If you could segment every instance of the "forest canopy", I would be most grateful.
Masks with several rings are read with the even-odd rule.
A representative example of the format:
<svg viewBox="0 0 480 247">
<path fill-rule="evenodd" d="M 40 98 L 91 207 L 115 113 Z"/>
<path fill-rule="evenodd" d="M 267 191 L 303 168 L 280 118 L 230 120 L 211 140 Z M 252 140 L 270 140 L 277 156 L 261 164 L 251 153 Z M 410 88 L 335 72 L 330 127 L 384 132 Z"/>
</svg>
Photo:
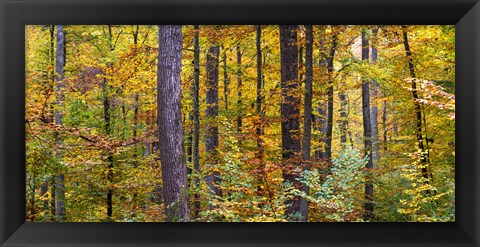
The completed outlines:
<svg viewBox="0 0 480 247">
<path fill-rule="evenodd" d="M 324 25 L 27 25 L 25 30 L 26 221 L 61 222 L 419 222 L 455 222 L 455 26 Z"/>
</svg>

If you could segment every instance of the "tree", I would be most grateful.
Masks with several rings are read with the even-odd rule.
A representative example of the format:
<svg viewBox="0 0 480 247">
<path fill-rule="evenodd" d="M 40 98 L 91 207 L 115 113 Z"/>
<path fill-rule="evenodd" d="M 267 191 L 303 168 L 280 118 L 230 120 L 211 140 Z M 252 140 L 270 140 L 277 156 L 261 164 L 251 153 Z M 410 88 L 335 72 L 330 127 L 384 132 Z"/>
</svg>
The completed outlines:
<svg viewBox="0 0 480 247">
<path fill-rule="evenodd" d="M 242 54 L 241 50 L 240 45 L 236 46 L 237 67 L 237 110 L 238 108 L 237 117 L 237 132 L 241 134 L 242 128 L 242 113 L 243 115 L 242 106 Z"/>
<path fill-rule="evenodd" d="M 199 188 L 200 186 L 200 181 L 198 177 L 200 170 L 199 151 L 200 129 L 200 121 L 199 98 L 200 64 L 200 57 L 199 34 L 199 26 L 195 24 L 194 29 L 195 32 L 194 37 L 194 80 L 192 89 L 193 91 L 193 121 L 194 127 L 193 134 L 193 168 L 195 172 L 194 187 Z M 194 218 L 197 219 L 199 215 L 200 207 L 200 196 L 197 192 L 194 195 Z"/>
<path fill-rule="evenodd" d="M 324 161 L 328 159 L 327 155 L 325 151 L 328 145 L 327 140 L 327 103 L 325 99 L 325 85 L 328 84 L 328 74 L 327 70 L 328 64 L 327 40 L 326 31 L 326 26 L 320 26 L 320 35 L 319 39 L 320 47 L 320 57 L 319 61 L 320 69 L 321 73 L 320 74 L 321 83 L 320 88 L 321 93 L 320 96 L 322 96 L 317 106 L 316 111 L 318 115 L 315 115 L 315 129 L 321 133 L 320 142 L 322 146 L 315 151 L 315 158 L 320 159 Z"/>
<path fill-rule="evenodd" d="M 380 157 L 379 134 L 378 113 L 378 109 L 376 101 L 380 96 L 380 87 L 378 83 L 375 79 L 372 79 L 371 84 L 372 88 L 371 93 L 371 98 L 373 99 L 371 103 L 372 139 L 372 155 L 373 163 L 378 163 Z M 377 43 L 376 37 L 379 27 L 377 26 L 372 29 L 371 56 L 371 60 L 372 64 L 376 63 L 378 55 L 378 51 L 376 43 Z"/>
<path fill-rule="evenodd" d="M 218 148 L 218 126 L 216 122 L 218 115 L 218 77 L 219 73 L 218 69 L 219 61 L 219 45 L 214 45 L 208 48 L 206 69 L 207 77 L 207 85 L 206 102 L 207 106 L 206 113 L 206 117 L 209 122 L 205 136 L 206 151 L 209 159 L 210 167 L 212 170 L 217 164 L 217 153 L 216 149 Z M 220 182 L 218 178 L 219 172 L 217 171 L 213 171 L 206 177 L 206 181 L 213 195 L 221 196 L 221 189 L 216 185 Z M 214 204 L 209 204 L 212 209 Z"/>
<path fill-rule="evenodd" d="M 257 145 L 257 156 L 259 167 L 257 167 L 257 175 L 258 183 L 261 184 L 264 182 L 264 171 L 263 156 L 264 154 L 262 137 L 263 131 L 262 124 L 263 118 L 262 107 L 263 95 L 262 97 L 263 84 L 262 61 L 261 41 L 262 37 L 262 29 L 261 25 L 256 25 L 256 58 L 257 64 L 256 91 L 256 109 L 255 113 L 258 119 L 256 126 L 255 132 Z M 260 186 L 258 186 L 258 190 L 261 191 Z"/>
<path fill-rule="evenodd" d="M 412 80 L 411 88 L 412 90 L 412 95 L 414 106 L 416 118 L 416 136 L 418 149 L 420 150 L 420 164 L 422 175 L 425 181 L 424 183 L 427 184 L 429 183 L 428 165 L 426 152 L 424 143 L 422 121 L 422 112 L 421 105 L 419 99 L 417 88 L 416 80 Z M 408 64 L 409 73 L 411 78 L 416 78 L 416 75 L 412 55 L 410 48 L 406 26 L 402 26 L 403 42 Z M 430 193 L 430 190 L 426 190 L 427 193 Z"/>
<path fill-rule="evenodd" d="M 310 147 L 311 135 L 312 113 L 312 88 L 313 66 L 313 28 L 310 24 L 305 26 L 306 32 L 306 43 L 305 66 L 305 85 L 304 108 L 304 126 L 303 141 L 302 158 L 304 163 L 304 170 L 310 170 Z M 300 208 L 301 213 L 303 217 L 304 221 L 308 221 L 308 201 L 302 197 Z M 304 192 L 308 195 L 309 191 L 308 186 L 304 186 Z"/>
<path fill-rule="evenodd" d="M 180 79 L 182 51 L 182 28 L 178 25 L 158 25 L 159 32 L 158 41 L 159 46 L 158 59 L 157 96 L 159 145 L 163 184 L 162 188 L 165 210 L 166 221 L 190 221 L 190 211 L 188 203 L 186 166 L 183 159 L 183 148 L 181 144 L 183 139 L 180 104 L 181 99 L 180 86 Z"/>
<path fill-rule="evenodd" d="M 298 167 L 298 155 L 300 151 L 300 140 L 297 136 L 299 132 L 299 97 L 295 95 L 295 91 L 298 87 L 298 56 L 297 33 L 298 27 L 295 25 L 280 25 L 280 42 L 281 64 L 281 84 L 282 92 L 281 115 L 282 120 L 281 124 L 282 140 L 282 157 L 286 167 L 284 168 L 283 175 L 284 181 L 289 182 L 295 185 L 300 186 L 296 178 L 299 177 L 293 172 L 294 168 Z M 291 215 L 300 212 L 300 197 L 286 200 L 287 209 L 285 215 Z"/>
<path fill-rule="evenodd" d="M 370 112 L 370 97 L 369 80 L 366 78 L 362 78 L 362 108 L 363 118 L 364 140 L 364 152 L 366 157 L 368 157 L 368 162 L 366 165 L 367 177 L 366 175 L 365 194 L 365 202 L 364 206 L 365 210 L 364 219 L 368 221 L 372 219 L 373 215 L 373 187 L 371 169 L 373 168 L 372 149 L 372 130 Z M 362 29 L 362 61 L 368 62 L 369 58 L 369 42 L 366 29 Z"/>
<path fill-rule="evenodd" d="M 333 86 L 333 82 L 332 77 L 333 79 L 334 65 L 335 53 L 337 48 L 338 36 L 335 29 L 332 26 L 332 39 L 329 53 L 327 63 L 327 70 L 328 74 L 327 76 L 329 80 L 327 90 L 327 119 L 326 123 L 327 127 L 326 132 L 326 141 L 325 154 L 327 159 L 330 160 L 332 156 L 332 146 L 333 124 L 333 118 L 334 102 L 333 97 L 334 91 Z"/>
<path fill-rule="evenodd" d="M 56 101 L 57 107 L 55 121 L 56 125 L 62 125 L 62 120 L 63 116 L 61 110 L 64 103 L 64 95 L 63 91 L 64 83 L 64 68 L 66 59 L 65 55 L 65 34 L 63 25 L 57 25 L 56 42 L 56 57 L 55 70 L 56 74 L 55 78 L 56 90 Z M 64 174 L 60 173 L 56 178 L 55 189 L 55 194 L 56 198 L 55 203 L 55 213 L 57 220 L 61 221 L 65 221 L 65 195 Z M 61 160 L 61 155 L 59 150 L 56 151 L 57 159 Z M 57 143 L 61 143 L 61 139 L 57 139 Z"/>
</svg>

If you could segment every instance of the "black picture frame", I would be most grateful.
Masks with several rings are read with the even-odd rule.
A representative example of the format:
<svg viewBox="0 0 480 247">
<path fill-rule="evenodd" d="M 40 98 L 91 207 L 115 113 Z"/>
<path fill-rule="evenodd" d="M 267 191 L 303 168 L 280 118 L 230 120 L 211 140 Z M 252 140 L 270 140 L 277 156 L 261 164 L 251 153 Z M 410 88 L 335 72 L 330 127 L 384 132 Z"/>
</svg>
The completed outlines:
<svg viewBox="0 0 480 247">
<path fill-rule="evenodd" d="M 480 246 L 479 150 L 480 42 L 480 3 L 476 0 L 389 0 L 385 1 L 373 0 L 255 0 L 164 0 L 152 1 L 138 0 L 0 0 L 1 31 L 0 136 L 0 246 L 9 246 Z M 456 169 L 456 222 L 452 223 L 25 223 L 25 143 L 24 122 L 25 94 L 24 87 L 25 27 L 29 24 L 258 24 L 447 24 L 456 26 Z"/>
</svg>

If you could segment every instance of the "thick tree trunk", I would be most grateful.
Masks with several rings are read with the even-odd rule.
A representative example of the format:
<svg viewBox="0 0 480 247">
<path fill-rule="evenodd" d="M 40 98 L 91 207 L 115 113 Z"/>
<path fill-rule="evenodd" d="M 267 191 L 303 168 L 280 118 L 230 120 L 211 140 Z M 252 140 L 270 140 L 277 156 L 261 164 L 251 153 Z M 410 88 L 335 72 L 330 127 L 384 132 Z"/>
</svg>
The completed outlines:
<svg viewBox="0 0 480 247">
<path fill-rule="evenodd" d="M 241 134 L 242 128 L 242 117 L 243 113 L 242 108 L 242 55 L 239 44 L 236 48 L 237 62 L 237 107 L 238 111 L 237 116 L 237 132 Z"/>
<path fill-rule="evenodd" d="M 65 51 L 65 34 L 63 25 L 58 25 L 57 28 L 56 39 L 57 43 L 56 52 L 56 75 L 55 79 L 56 89 L 56 102 L 57 106 L 56 115 L 55 121 L 57 125 L 62 125 L 62 119 L 63 117 L 61 108 L 63 107 L 64 101 L 64 95 L 63 93 L 64 81 Z M 58 221 L 65 221 L 65 197 L 64 174 L 58 174 L 56 178 L 55 189 L 56 200 L 55 201 L 55 214 Z M 60 161 L 62 157 L 59 150 L 57 150 L 56 157 Z M 60 144 L 61 140 L 57 138 L 57 143 Z"/>
<path fill-rule="evenodd" d="M 158 57 L 157 97 L 159 146 L 163 185 L 162 188 L 165 210 L 165 221 L 169 222 L 176 221 L 190 221 L 190 211 L 188 203 L 188 195 L 186 191 L 187 185 L 186 166 L 183 159 L 183 149 L 182 145 L 183 137 L 183 130 L 182 126 L 180 105 L 181 101 L 181 85 L 180 81 L 182 50 L 182 27 L 178 25 L 158 25 L 159 31 L 158 42 L 159 46 Z"/>
<path fill-rule="evenodd" d="M 208 49 L 206 70 L 207 76 L 207 83 L 206 104 L 207 102 L 206 117 L 209 122 L 205 136 L 206 151 L 207 153 L 210 167 L 213 168 L 218 165 L 217 159 L 218 137 L 218 126 L 216 122 L 218 114 L 218 80 L 219 48 L 216 44 Z M 219 173 L 215 171 L 206 176 L 206 181 L 212 194 L 219 196 L 221 196 L 222 190 L 216 185 L 220 182 L 218 177 Z M 209 208 L 213 208 L 212 203 Z"/>
<path fill-rule="evenodd" d="M 200 57 L 199 34 L 199 26 L 195 24 L 194 28 L 195 32 L 194 37 L 194 71 L 193 94 L 193 128 L 194 126 L 193 135 L 193 167 L 195 175 L 194 182 L 195 189 L 199 189 L 200 185 L 199 174 L 200 174 L 199 155 L 200 124 L 199 119 L 199 91 L 200 69 Z M 199 216 L 200 208 L 200 196 L 197 192 L 194 195 L 194 217 L 196 220 Z"/>
<path fill-rule="evenodd" d="M 422 118 L 422 112 L 420 103 L 418 100 L 419 98 L 417 90 L 417 85 L 415 81 L 416 80 L 412 80 L 412 95 L 414 103 L 415 110 L 416 116 L 416 133 L 418 149 L 420 149 L 420 153 L 421 171 L 423 177 L 425 181 L 424 183 L 427 184 L 429 183 L 429 178 L 427 157 L 425 154 L 425 148 L 423 135 Z M 405 26 L 402 26 L 403 40 L 405 50 L 408 61 L 409 72 L 411 78 L 416 78 L 415 69 L 414 67 L 412 55 L 409 44 L 407 31 Z M 426 190 L 427 193 L 430 193 L 430 190 Z"/>
<path fill-rule="evenodd" d="M 297 180 L 298 175 L 292 171 L 299 166 L 300 141 L 298 137 L 299 131 L 299 97 L 295 94 L 299 86 L 298 79 L 298 62 L 297 25 L 280 25 L 280 41 L 281 63 L 281 85 L 282 91 L 281 116 L 282 120 L 281 124 L 282 136 L 282 157 L 285 164 L 285 168 L 283 172 L 283 179 L 299 188 L 302 187 Z M 287 207 L 285 214 L 290 215 L 300 212 L 300 198 L 296 197 L 286 201 Z"/>
<path fill-rule="evenodd" d="M 305 85 L 304 108 L 304 123 L 303 142 L 302 157 L 304 164 L 304 170 L 310 170 L 310 146 L 311 136 L 312 114 L 312 89 L 313 67 L 313 29 L 312 25 L 305 25 L 306 33 L 306 37 L 305 72 Z M 304 221 L 308 223 L 308 201 L 303 198 L 301 200 L 300 211 Z M 308 195 L 309 191 L 309 187 L 304 184 L 303 191 Z"/>
<path fill-rule="evenodd" d="M 372 131 L 370 111 L 370 98 L 369 79 L 363 78 L 362 81 L 362 107 L 363 117 L 364 139 L 364 148 L 365 156 L 368 156 L 368 162 L 366 165 L 366 170 L 365 199 L 364 210 L 365 208 L 364 219 L 367 221 L 372 219 L 373 215 L 373 185 L 372 181 L 373 177 L 371 173 L 371 169 L 373 168 L 372 151 Z M 369 61 L 369 42 L 367 36 L 366 30 L 364 28 L 362 31 L 362 61 Z"/>
</svg>

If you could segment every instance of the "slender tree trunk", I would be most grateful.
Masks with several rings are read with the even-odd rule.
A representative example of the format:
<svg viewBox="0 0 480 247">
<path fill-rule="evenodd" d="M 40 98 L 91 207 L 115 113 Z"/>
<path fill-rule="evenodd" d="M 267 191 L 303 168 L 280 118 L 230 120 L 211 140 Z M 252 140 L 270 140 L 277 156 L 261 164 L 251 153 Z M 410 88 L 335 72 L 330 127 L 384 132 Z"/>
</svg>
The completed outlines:
<svg viewBox="0 0 480 247">
<path fill-rule="evenodd" d="M 200 173 L 199 156 L 199 145 L 200 133 L 199 110 L 199 94 L 200 60 L 199 31 L 199 26 L 195 24 L 194 28 L 195 32 L 194 37 L 194 70 L 193 95 L 193 123 L 194 127 L 193 136 L 193 166 L 195 174 L 194 183 L 196 189 L 200 189 L 200 181 L 198 177 Z M 200 208 L 200 196 L 197 192 L 194 195 L 194 217 L 196 220 L 199 216 Z"/>
<path fill-rule="evenodd" d="M 56 121 L 55 121 L 57 125 L 62 125 L 62 110 L 64 103 L 64 95 L 63 90 L 64 84 L 63 80 L 64 80 L 65 52 L 65 34 L 63 25 L 58 25 L 57 27 L 56 40 L 57 38 L 56 57 L 56 75 L 55 79 L 56 89 L 56 102 L 57 106 L 56 115 Z M 61 173 L 56 176 L 55 191 L 56 198 L 55 203 L 55 214 L 58 221 L 65 221 L 65 197 L 64 174 Z M 63 158 L 59 150 L 57 150 L 56 157 L 59 161 Z M 57 144 L 61 144 L 61 140 L 57 137 Z M 61 164 L 64 162 L 60 162 Z"/>
<path fill-rule="evenodd" d="M 327 122 L 326 143 L 326 147 L 325 151 L 327 160 L 331 160 L 332 151 L 331 153 L 332 146 L 333 124 L 333 113 L 334 105 L 333 96 L 334 92 L 333 87 L 333 82 L 332 77 L 333 79 L 334 64 L 334 60 L 337 44 L 337 35 L 333 29 L 332 31 L 333 33 L 332 38 L 332 42 L 328 59 L 328 75 L 329 81 L 327 91 Z"/>
<path fill-rule="evenodd" d="M 113 211 L 113 176 L 114 161 L 113 154 L 112 150 L 108 150 L 107 165 L 107 193 L 106 197 L 107 219 L 108 221 L 112 221 Z M 112 132 L 111 124 L 110 107 L 109 88 L 107 79 L 109 75 L 109 71 L 112 65 L 111 63 L 107 63 L 106 69 L 105 76 L 103 80 L 103 94 L 104 122 L 104 126 L 105 132 L 108 137 Z M 112 29 L 111 25 L 108 25 L 108 33 L 110 52 L 114 51 L 113 40 L 113 36 Z"/>
<path fill-rule="evenodd" d="M 216 149 L 218 148 L 218 126 L 216 122 L 218 114 L 218 80 L 219 48 L 216 44 L 209 48 L 207 55 L 207 63 L 206 67 L 207 73 L 207 87 L 206 100 L 207 106 L 206 113 L 206 117 L 209 121 L 209 125 L 206 132 L 205 137 L 206 150 L 211 168 L 217 166 L 217 153 Z M 206 176 L 206 181 L 212 194 L 219 196 L 221 196 L 222 191 L 217 185 L 219 182 L 219 173 L 215 171 Z M 212 203 L 209 208 L 213 208 Z"/>
<path fill-rule="evenodd" d="M 343 148 L 346 144 L 347 140 L 347 111 L 346 106 L 347 108 L 347 102 L 345 93 L 341 90 L 338 94 L 338 95 L 340 102 L 340 118 L 339 122 L 340 140 L 341 145 Z"/>
<path fill-rule="evenodd" d="M 425 154 L 425 149 L 423 137 L 422 116 L 421 106 L 418 100 L 419 98 L 417 90 L 417 85 L 415 80 L 412 80 L 412 95 L 414 103 L 415 110 L 416 116 L 416 130 L 417 144 L 420 151 L 421 172 L 426 184 L 430 183 L 429 182 L 428 165 L 427 158 Z M 415 69 L 414 67 L 412 55 L 409 44 L 407 31 L 405 26 L 402 26 L 403 40 L 405 50 L 408 61 L 408 66 L 411 79 L 412 78 L 416 78 Z M 430 193 L 430 190 L 426 190 L 427 193 Z"/>
<path fill-rule="evenodd" d="M 222 47 L 223 51 L 223 67 L 224 85 L 224 91 L 223 89 L 224 96 L 225 110 L 228 110 L 228 103 L 229 85 L 228 73 L 227 64 L 227 51 L 226 49 Z"/>
<path fill-rule="evenodd" d="M 163 185 L 162 190 L 165 208 L 165 221 L 169 222 L 176 221 L 190 221 L 190 211 L 188 203 L 187 184 L 186 166 L 183 159 L 183 148 L 182 146 L 183 134 L 180 105 L 181 101 L 181 87 L 180 82 L 182 50 L 182 27 L 179 25 L 158 25 L 159 31 L 158 42 L 159 46 L 158 57 L 157 99 L 159 146 Z"/>
<path fill-rule="evenodd" d="M 377 81 L 373 79 L 372 82 L 371 98 L 373 99 L 371 103 L 372 139 L 372 158 L 374 164 L 378 164 L 380 157 L 379 135 L 378 120 L 378 109 L 376 101 L 380 96 L 380 87 Z M 371 54 L 372 64 L 375 64 L 378 56 L 378 51 L 376 45 L 376 35 L 378 31 L 378 26 L 372 30 Z"/>
<path fill-rule="evenodd" d="M 371 169 L 373 168 L 372 151 L 372 130 L 370 112 L 370 97 L 369 80 L 363 77 L 362 82 L 362 102 L 363 122 L 364 134 L 365 156 L 368 156 L 368 162 L 366 165 L 366 170 L 365 199 L 364 209 L 365 209 L 364 219 L 367 221 L 372 219 L 373 215 L 373 182 L 372 184 L 373 177 Z M 362 61 L 369 61 L 369 42 L 367 36 L 366 30 L 364 28 L 362 31 Z"/>
<path fill-rule="evenodd" d="M 256 96 L 256 114 L 259 120 L 256 124 L 256 131 L 255 129 L 257 148 L 257 152 L 256 156 L 259 161 L 259 167 L 257 167 L 257 179 L 259 184 L 262 184 L 264 181 L 263 146 L 263 142 L 261 138 L 263 130 L 262 127 L 263 118 L 262 113 L 262 100 L 263 102 L 262 93 L 263 88 L 262 57 L 261 46 L 262 32 L 262 28 L 259 24 L 256 28 L 256 47 L 257 73 Z M 260 185 L 256 190 L 261 191 Z"/>
<path fill-rule="evenodd" d="M 385 99 L 383 102 L 383 111 L 382 118 L 383 136 L 383 145 L 384 153 L 386 154 L 388 148 L 387 145 L 387 109 L 387 102 Z"/>
<path fill-rule="evenodd" d="M 299 166 L 300 141 L 297 136 L 299 133 L 299 97 L 295 95 L 296 91 L 299 86 L 298 79 L 298 56 L 297 33 L 298 26 L 294 25 L 280 25 L 280 41 L 281 63 L 281 82 L 282 94 L 281 113 L 282 121 L 281 125 L 282 135 L 282 157 L 285 164 L 285 168 L 283 172 L 283 179 L 293 184 L 298 188 L 302 187 L 297 180 L 298 175 L 292 171 Z M 299 213 L 300 209 L 300 198 L 296 197 L 286 201 L 287 208 L 284 214 L 289 215 Z"/>
<path fill-rule="evenodd" d="M 311 136 L 312 114 L 312 89 L 313 67 L 313 29 L 312 25 L 305 25 L 306 33 L 306 41 L 305 74 L 305 85 L 304 108 L 304 124 L 303 143 L 302 158 L 304 162 L 304 170 L 310 170 L 310 146 Z M 308 201 L 304 198 L 301 199 L 300 211 L 304 221 L 308 223 Z M 308 195 L 309 191 L 309 187 L 304 184 L 303 191 Z"/>
<path fill-rule="evenodd" d="M 137 92 L 134 96 L 134 106 L 133 123 L 133 127 L 132 131 L 133 137 L 135 140 L 137 137 L 138 120 L 139 104 L 139 96 Z M 134 212 L 132 213 L 132 217 L 136 217 L 137 202 L 137 198 L 138 194 L 136 192 L 133 194 L 132 203 L 132 207 Z M 139 29 L 139 25 L 136 25 L 136 30 L 133 34 L 134 41 L 133 42 L 135 51 L 137 49 L 138 39 Z M 135 145 L 134 148 L 133 160 L 133 164 L 134 168 L 138 167 L 137 145 Z M 125 127 L 126 129 L 126 124 Z"/>
<path fill-rule="evenodd" d="M 237 132 L 241 134 L 242 128 L 242 117 L 243 113 L 242 108 L 242 55 L 239 44 L 236 48 L 237 62 L 237 107 L 238 111 L 237 116 Z"/>
<path fill-rule="evenodd" d="M 320 57 L 319 64 L 321 72 L 320 75 L 322 86 L 321 84 L 321 88 L 322 93 L 320 94 L 321 98 L 316 108 L 316 112 L 319 114 L 315 118 L 316 131 L 320 132 L 321 137 L 320 138 L 321 147 L 314 152 L 314 156 L 316 159 L 327 160 L 327 156 L 325 150 L 327 146 L 327 103 L 325 99 L 324 99 L 326 95 L 324 87 L 328 82 L 327 72 L 328 62 L 328 57 L 326 43 L 326 26 L 321 26 L 321 31 L 320 29 L 321 37 L 319 38 L 320 46 Z"/>
</svg>

